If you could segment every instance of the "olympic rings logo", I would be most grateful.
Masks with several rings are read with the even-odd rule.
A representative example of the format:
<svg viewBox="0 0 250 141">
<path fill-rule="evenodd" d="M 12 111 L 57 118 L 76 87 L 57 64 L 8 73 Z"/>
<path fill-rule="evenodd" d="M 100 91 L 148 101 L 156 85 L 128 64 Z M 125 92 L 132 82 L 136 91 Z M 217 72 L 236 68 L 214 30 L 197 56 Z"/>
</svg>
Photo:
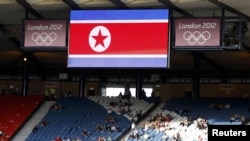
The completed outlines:
<svg viewBox="0 0 250 141">
<path fill-rule="evenodd" d="M 193 44 L 197 43 L 202 45 L 203 44 L 208 40 L 209 40 L 211 36 L 210 33 L 211 32 L 205 31 L 201 32 L 197 31 L 194 31 L 193 33 L 189 31 L 187 31 L 183 33 L 183 37 L 188 43 L 193 45 Z"/>
<path fill-rule="evenodd" d="M 54 41 L 57 39 L 57 34 L 54 32 L 49 33 L 43 32 L 39 34 L 40 33 L 34 32 L 31 36 L 32 40 L 37 44 L 35 45 L 51 45 L 53 42 Z"/>
</svg>

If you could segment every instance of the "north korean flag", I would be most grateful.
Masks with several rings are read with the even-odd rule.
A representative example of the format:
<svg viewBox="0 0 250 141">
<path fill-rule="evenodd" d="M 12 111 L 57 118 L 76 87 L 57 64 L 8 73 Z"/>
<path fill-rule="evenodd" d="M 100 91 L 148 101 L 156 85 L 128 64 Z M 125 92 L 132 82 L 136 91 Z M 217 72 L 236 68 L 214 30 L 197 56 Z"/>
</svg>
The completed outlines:
<svg viewBox="0 0 250 141">
<path fill-rule="evenodd" d="M 138 68 L 157 67 L 168 67 L 168 61 L 169 40 L 168 33 L 169 29 L 168 20 L 168 9 L 149 9 L 147 10 L 75 10 L 71 11 L 70 25 L 69 30 L 69 38 L 68 61 L 68 67 L 140 67 Z"/>
</svg>

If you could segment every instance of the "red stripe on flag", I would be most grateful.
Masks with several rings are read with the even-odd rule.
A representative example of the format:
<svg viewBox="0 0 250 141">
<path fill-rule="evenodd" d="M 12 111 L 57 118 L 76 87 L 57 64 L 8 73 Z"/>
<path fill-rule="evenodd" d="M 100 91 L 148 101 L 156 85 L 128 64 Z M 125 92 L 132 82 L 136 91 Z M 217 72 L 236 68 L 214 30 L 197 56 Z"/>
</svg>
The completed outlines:
<svg viewBox="0 0 250 141">
<path fill-rule="evenodd" d="M 168 54 L 168 23 L 118 23 L 112 24 L 111 22 L 107 24 L 70 24 L 69 45 L 69 54 Z M 89 34 L 95 26 L 104 26 L 110 31 L 111 35 L 111 42 L 109 48 L 103 52 L 96 52 L 92 50 L 89 44 Z"/>
</svg>

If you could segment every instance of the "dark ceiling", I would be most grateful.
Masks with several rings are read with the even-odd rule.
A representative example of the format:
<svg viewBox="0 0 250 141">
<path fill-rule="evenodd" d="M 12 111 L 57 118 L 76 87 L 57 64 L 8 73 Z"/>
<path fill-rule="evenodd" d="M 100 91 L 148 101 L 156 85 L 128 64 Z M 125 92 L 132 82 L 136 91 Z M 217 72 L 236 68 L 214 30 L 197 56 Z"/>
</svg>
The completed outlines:
<svg viewBox="0 0 250 141">
<path fill-rule="evenodd" d="M 31 73 L 44 74 L 65 72 L 74 73 L 81 69 L 71 69 L 67 68 L 67 51 L 41 51 L 27 52 L 21 49 L 22 37 L 23 19 L 69 19 L 69 13 L 71 9 L 125 9 L 148 8 L 168 8 L 173 10 L 172 15 L 173 18 L 180 18 L 213 17 L 234 17 L 236 21 L 243 20 L 249 28 L 250 12 L 250 0 L 184 0 L 0 0 L 0 65 L 2 74 L 15 73 L 23 72 L 23 58 L 28 55 L 30 58 L 29 70 Z M 150 69 L 142 70 L 149 74 L 158 73 L 169 75 L 180 74 L 192 72 L 198 67 L 195 64 L 195 58 L 198 57 L 200 61 L 199 69 L 210 75 L 213 75 L 218 72 L 218 74 L 231 73 L 250 74 L 250 32 L 247 30 L 241 39 L 242 44 L 240 48 L 228 48 L 214 51 L 210 50 L 204 50 L 200 51 L 194 50 L 174 50 L 171 46 L 170 63 L 170 68 L 162 69 Z M 96 74 L 117 74 L 124 73 L 129 74 L 134 73 L 134 70 L 126 69 L 89 69 L 83 69 L 86 72 Z"/>
</svg>

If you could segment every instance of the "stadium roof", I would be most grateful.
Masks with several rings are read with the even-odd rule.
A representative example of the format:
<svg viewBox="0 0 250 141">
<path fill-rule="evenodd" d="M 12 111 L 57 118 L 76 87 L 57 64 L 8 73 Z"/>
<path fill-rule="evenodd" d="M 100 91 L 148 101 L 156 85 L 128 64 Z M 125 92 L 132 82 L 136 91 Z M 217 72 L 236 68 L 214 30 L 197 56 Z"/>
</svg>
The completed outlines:
<svg viewBox="0 0 250 141">
<path fill-rule="evenodd" d="M 170 68 L 166 69 L 169 71 L 193 71 L 195 67 L 194 59 L 197 54 L 200 56 L 200 71 L 207 71 L 213 74 L 213 72 L 246 72 L 250 71 L 250 33 L 248 29 L 250 26 L 250 1 L 248 0 L 169 0 L 0 0 L 0 65 L 2 74 L 10 72 L 20 71 L 21 72 L 23 68 L 23 59 L 25 52 L 21 49 L 22 43 L 22 34 L 23 20 L 28 18 L 31 19 L 69 19 L 70 10 L 99 9 L 134 9 L 143 8 L 147 9 L 160 8 L 167 8 L 172 9 L 172 17 L 177 18 L 215 17 L 223 17 L 228 20 L 229 23 L 237 23 L 242 22 L 248 26 L 242 26 L 244 33 L 243 37 L 241 40 L 242 45 L 239 47 L 230 47 L 220 50 L 213 51 L 211 50 L 204 50 L 200 51 L 194 50 L 177 50 L 171 49 L 170 62 Z M 36 51 L 31 53 L 32 61 L 30 64 L 30 71 L 39 72 L 53 71 L 56 72 L 67 72 L 67 51 Z M 99 73 L 104 71 L 94 70 Z M 166 73 L 164 69 L 163 73 Z M 121 70 L 120 72 L 125 72 Z"/>
</svg>

